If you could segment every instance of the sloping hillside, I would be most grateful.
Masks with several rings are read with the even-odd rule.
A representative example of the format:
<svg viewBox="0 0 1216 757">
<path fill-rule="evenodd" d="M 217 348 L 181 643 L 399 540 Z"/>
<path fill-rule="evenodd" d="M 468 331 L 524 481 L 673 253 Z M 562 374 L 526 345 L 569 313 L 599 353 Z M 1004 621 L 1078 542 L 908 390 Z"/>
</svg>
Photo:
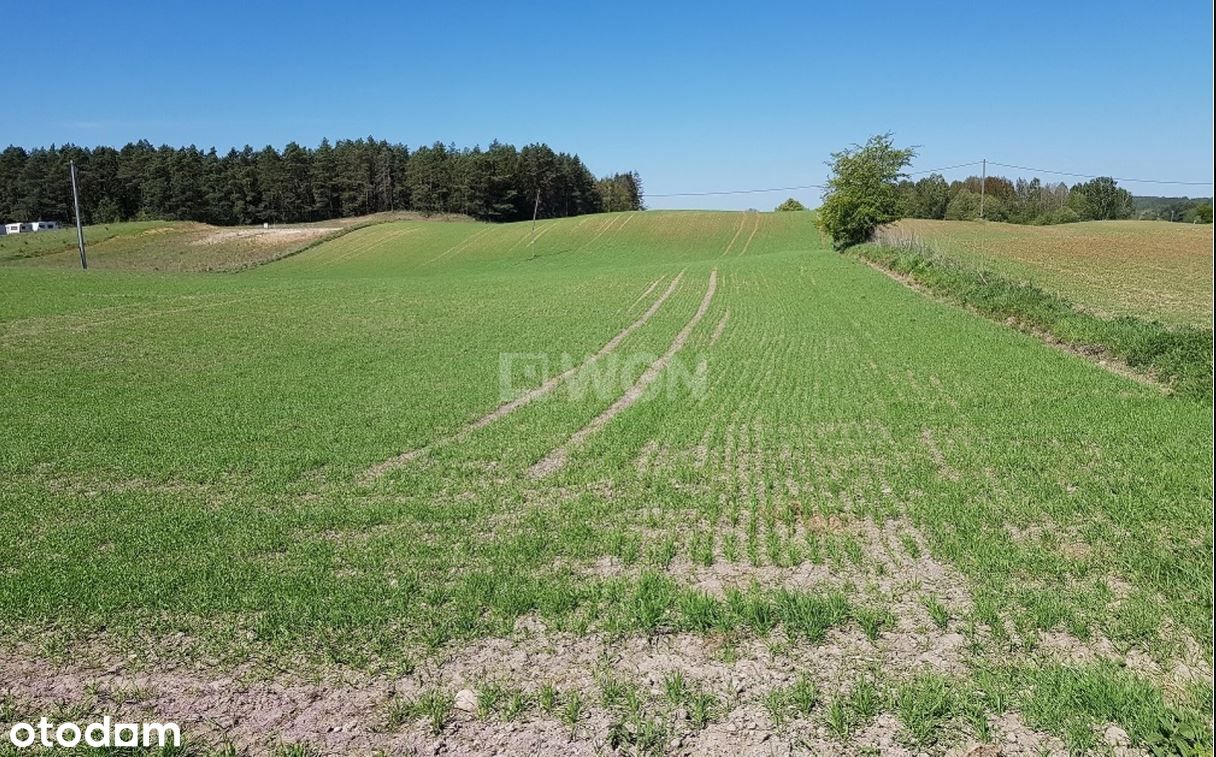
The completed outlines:
<svg viewBox="0 0 1216 757">
<path fill-rule="evenodd" d="M 644 212 L 547 221 L 507 226 L 403 221 L 365 227 L 273 263 L 227 277 L 7 265 L 0 279 L 0 602 L 0 674 L 7 705 L 153 713 L 179 723 L 194 743 L 268 752 L 294 742 L 324 753 L 569 750 L 867 753 L 1017 745 L 1025 751 L 1098 751 L 1111 733 L 1141 747 L 1165 733 L 1206 749 L 1211 670 L 1211 405 L 1171 396 L 957 307 L 941 304 L 820 243 L 811 214 Z"/>
</svg>

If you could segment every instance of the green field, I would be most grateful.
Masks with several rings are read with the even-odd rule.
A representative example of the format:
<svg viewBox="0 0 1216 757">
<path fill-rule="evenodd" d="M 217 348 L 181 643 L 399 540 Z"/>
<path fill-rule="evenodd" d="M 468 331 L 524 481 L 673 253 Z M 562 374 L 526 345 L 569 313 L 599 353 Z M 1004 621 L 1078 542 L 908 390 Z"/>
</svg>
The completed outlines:
<svg viewBox="0 0 1216 757">
<path fill-rule="evenodd" d="M 397 212 L 314 223 L 276 225 L 268 227 L 220 227 L 190 222 L 141 221 L 89 226 L 84 229 L 88 266 L 93 270 L 159 272 L 235 272 L 282 259 L 365 226 L 395 220 L 420 218 L 416 213 Z M 54 231 L 0 236 L 0 262 L 39 267 L 80 268 L 76 228 L 62 228 Z M 437 220 L 464 219 L 460 217 L 445 217 Z"/>
<path fill-rule="evenodd" d="M 70 712 L 147 712 L 178 721 L 195 744 L 265 750 L 302 743 L 324 752 L 529 750 L 558 744 L 573 753 L 936 752 L 990 742 L 1018 752 L 1113 749 L 1118 742 L 1211 751 L 1212 406 L 1163 393 L 1007 327 L 926 297 L 820 242 L 812 213 L 642 212 L 543 221 L 506 225 L 410 220 L 375 224 L 235 275 L 63 269 L 54 254 L 0 264 L 0 608 L 0 723 L 48 701 Z M 1211 311 L 1210 298 L 1171 273 L 1180 319 Z M 109 251 L 115 269 L 128 251 L 150 250 L 147 239 Z"/>
<path fill-rule="evenodd" d="M 48 255 L 63 254 L 79 265 L 76 228 L 63 227 L 55 230 L 33 233 L 0 235 L 0 262 L 7 263 L 43 257 Z M 128 247 L 132 238 L 157 235 L 167 230 L 187 229 L 197 225 L 154 221 L 147 221 L 88 226 L 87 240 L 89 244 L 100 244 L 107 248 L 114 246 Z"/>
<path fill-rule="evenodd" d="M 1000 223 L 904 219 L 885 232 L 888 238 L 914 238 L 925 242 L 951 258 L 1033 282 L 1101 316 L 1134 316 L 1160 320 L 1166 323 L 1210 326 L 1213 315 L 1213 226 L 1148 221 L 1096 221 L 1048 226 L 1035 226 Z"/>
</svg>

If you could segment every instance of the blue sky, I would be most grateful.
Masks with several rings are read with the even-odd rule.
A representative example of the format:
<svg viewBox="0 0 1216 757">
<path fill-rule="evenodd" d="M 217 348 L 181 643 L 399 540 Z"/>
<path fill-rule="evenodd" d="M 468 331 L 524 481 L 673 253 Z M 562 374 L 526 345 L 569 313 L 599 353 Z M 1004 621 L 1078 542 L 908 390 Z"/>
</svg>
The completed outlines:
<svg viewBox="0 0 1216 757">
<path fill-rule="evenodd" d="M 595 173 L 637 169 L 649 193 L 691 192 L 821 183 L 828 153 L 878 132 L 893 131 L 898 143 L 920 145 L 916 167 L 929 168 L 980 159 L 1084 173 L 1196 181 L 1212 180 L 1212 16 L 1209 2 L 836 3 L 525 3 L 297 2 L 277 8 L 255 3 L 75 3 L 39 33 L 7 35 L 0 50 L 11 94 L 0 108 L 0 143 L 30 146 L 65 142 L 118 145 L 137 139 L 221 148 L 372 135 L 412 145 L 440 140 L 461 145 L 539 141 L 579 154 Z M 649 200 L 650 207 L 771 208 L 788 193 L 816 204 L 819 191 Z M 1210 187 L 1126 185 L 1138 194 L 1210 194 Z M 5 2 L 9 18 L 44 17 L 41 4 Z"/>
</svg>

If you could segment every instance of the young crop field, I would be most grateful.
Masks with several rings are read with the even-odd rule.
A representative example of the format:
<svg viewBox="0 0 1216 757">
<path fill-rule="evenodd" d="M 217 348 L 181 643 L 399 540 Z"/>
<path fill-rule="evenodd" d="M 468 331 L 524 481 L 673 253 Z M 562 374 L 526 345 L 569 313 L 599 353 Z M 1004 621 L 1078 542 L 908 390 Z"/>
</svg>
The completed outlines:
<svg viewBox="0 0 1216 757">
<path fill-rule="evenodd" d="M 885 232 L 888 239 L 917 238 L 952 258 L 1033 282 L 1101 316 L 1135 316 L 1173 324 L 1210 325 L 1213 316 L 1212 277 L 1213 226 L 1143 221 L 1102 221 L 1043 226 L 914 219 L 904 219 Z"/>
<path fill-rule="evenodd" d="M 4 256 L 0 270 L 0 724 L 51 711 L 177 721 L 194 752 L 408 753 L 933 754 L 1212 751 L 1212 404 L 1161 390 L 912 289 L 821 242 L 812 213 L 646 212 L 497 225 L 405 219 L 362 226 L 231 276 L 191 272 L 266 262 L 258 241 L 242 240 L 214 261 L 195 235 L 226 233 L 153 226 L 96 245 L 96 271 L 67 270 L 73 251 Z M 1105 224 L 1015 258 L 1089 305 L 1200 322 L 1211 313 L 1210 289 L 1189 279 L 1211 261 L 1185 227 Z M 1109 271 L 1085 257 L 1111 249 Z"/>
<path fill-rule="evenodd" d="M 398 219 L 419 218 L 415 213 L 387 213 L 370 216 L 337 219 L 319 223 L 278 225 L 267 227 L 226 228 L 188 222 L 130 222 L 91 226 L 85 230 L 87 258 L 90 268 L 97 270 L 187 272 L 232 272 L 278 260 L 367 225 Z M 80 268 L 76 228 L 62 228 L 54 231 L 0 236 L 0 262 L 45 267 Z"/>
<path fill-rule="evenodd" d="M 75 228 L 62 227 L 54 230 L 29 233 L 0 235 L 0 261 L 7 263 L 67 252 L 77 255 L 77 233 Z M 117 240 L 149 234 L 158 234 L 176 228 L 190 228 L 192 224 L 180 224 L 158 221 L 145 221 L 88 226 L 87 239 L 91 244 L 105 244 L 108 248 Z M 79 257 L 73 257 L 74 262 L 79 266 Z"/>
</svg>

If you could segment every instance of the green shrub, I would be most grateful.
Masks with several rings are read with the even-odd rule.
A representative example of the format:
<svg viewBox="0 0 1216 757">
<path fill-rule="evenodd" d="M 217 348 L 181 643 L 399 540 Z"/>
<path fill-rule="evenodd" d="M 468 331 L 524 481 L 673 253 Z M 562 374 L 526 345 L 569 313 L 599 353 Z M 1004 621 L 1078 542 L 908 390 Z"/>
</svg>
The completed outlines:
<svg viewBox="0 0 1216 757">
<path fill-rule="evenodd" d="M 1076 211 L 1069 207 L 1064 207 L 1059 209 L 1038 215 L 1032 220 L 1032 224 L 1037 225 L 1051 225 L 1077 222 L 1082 220 L 1080 216 Z"/>
<path fill-rule="evenodd" d="M 871 137 L 866 144 L 832 154 L 832 175 L 828 181 L 828 190 L 817 218 L 820 228 L 831 237 L 836 248 L 842 249 L 868 241 L 879 226 L 897 220 L 899 213 L 898 179 L 915 154 L 913 149 L 894 149 L 890 133 Z"/>
<path fill-rule="evenodd" d="M 960 189 L 948 203 L 944 217 L 948 220 L 970 220 L 978 218 L 979 206 L 979 195 L 965 189 Z"/>
</svg>

